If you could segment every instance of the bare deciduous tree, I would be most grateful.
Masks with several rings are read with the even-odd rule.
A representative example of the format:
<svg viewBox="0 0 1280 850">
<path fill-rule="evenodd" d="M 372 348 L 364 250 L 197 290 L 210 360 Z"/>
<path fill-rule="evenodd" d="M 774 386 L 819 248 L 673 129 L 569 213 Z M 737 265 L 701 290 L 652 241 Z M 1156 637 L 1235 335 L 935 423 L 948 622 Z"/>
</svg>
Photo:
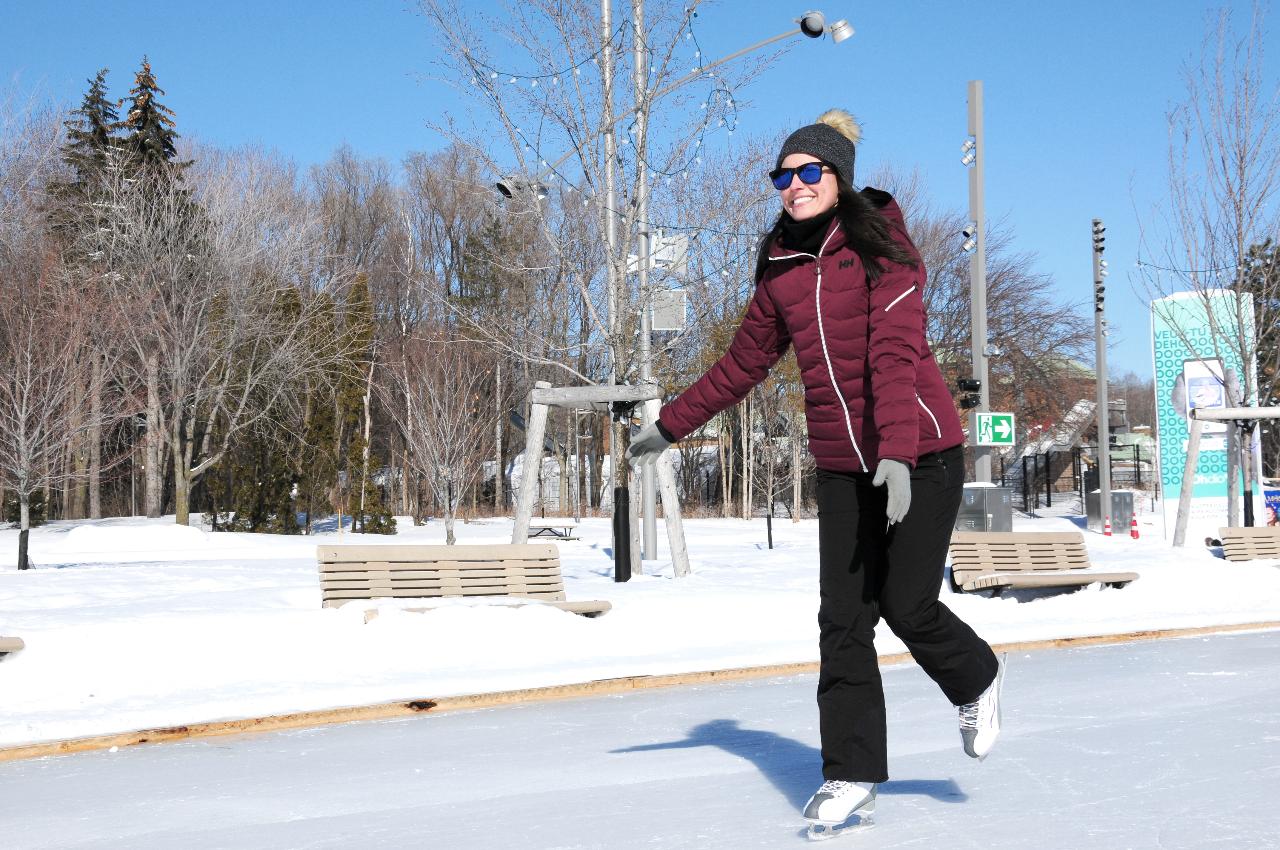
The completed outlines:
<svg viewBox="0 0 1280 850">
<path fill-rule="evenodd" d="M 447 545 L 455 543 L 454 524 L 460 499 L 483 468 L 485 441 L 490 432 L 490 422 L 486 417 L 492 405 L 495 386 L 495 375 L 481 345 L 452 337 L 446 330 L 422 329 L 390 355 L 393 359 L 387 370 L 397 378 L 379 386 L 383 404 L 405 437 L 409 462 L 434 491 L 437 505 L 443 505 Z"/>
<path fill-rule="evenodd" d="M 167 457 L 172 465 L 177 522 L 187 523 L 191 485 L 223 456 L 236 437 L 302 395 L 292 391 L 310 375 L 322 375 L 347 354 L 311 338 L 318 328 L 329 326 L 318 317 L 333 302 L 313 297 L 319 266 L 318 222 L 299 206 L 293 173 L 276 162 L 248 150 L 203 163 L 191 176 L 191 189 L 173 180 L 139 181 L 118 169 L 109 181 L 104 236 L 99 237 L 104 279 L 129 356 L 127 361 L 147 388 L 148 468 L 148 515 L 159 515 L 160 460 Z"/>
<path fill-rule="evenodd" d="M 1230 8 L 1214 12 L 1199 55 L 1184 67 L 1185 99 L 1169 113 L 1168 199 L 1143 227 L 1143 261 L 1138 277 L 1154 298 L 1189 291 L 1199 296 L 1214 328 L 1210 344 L 1183 339 L 1194 357 L 1228 359 L 1245 365 L 1242 382 L 1225 382 L 1230 406 L 1250 405 L 1277 395 L 1277 371 L 1261 371 L 1267 385 L 1259 385 L 1253 366 L 1261 354 L 1264 368 L 1269 354 L 1259 350 L 1259 344 L 1280 321 L 1280 275 L 1259 274 L 1251 280 L 1251 250 L 1280 240 L 1280 83 L 1267 77 L 1263 56 L 1265 32 L 1263 7 L 1255 2 L 1243 31 L 1236 27 Z M 1210 304 L 1223 290 L 1252 294 L 1250 311 L 1245 298 L 1235 298 L 1235 310 L 1228 317 Z M 1238 491 L 1229 489 L 1229 523 L 1238 525 Z M 1251 487 L 1251 464 L 1243 464 L 1246 490 Z M 1235 452 L 1229 462 L 1235 467 Z"/>
</svg>

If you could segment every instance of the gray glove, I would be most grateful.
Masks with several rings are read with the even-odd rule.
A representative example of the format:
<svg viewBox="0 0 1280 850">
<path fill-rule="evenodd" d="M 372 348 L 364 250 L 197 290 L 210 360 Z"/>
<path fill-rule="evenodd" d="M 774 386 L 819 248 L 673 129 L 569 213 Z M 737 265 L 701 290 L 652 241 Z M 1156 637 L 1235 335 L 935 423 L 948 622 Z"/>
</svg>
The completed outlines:
<svg viewBox="0 0 1280 850">
<path fill-rule="evenodd" d="M 647 426 L 634 437 L 627 451 L 627 460 L 634 465 L 655 462 L 672 443 L 665 438 L 655 423 Z"/>
<path fill-rule="evenodd" d="M 903 462 L 891 459 L 883 459 L 879 463 L 872 482 L 874 486 L 887 485 L 888 496 L 886 513 L 890 524 L 899 522 L 907 515 L 911 501 L 910 468 Z"/>
</svg>

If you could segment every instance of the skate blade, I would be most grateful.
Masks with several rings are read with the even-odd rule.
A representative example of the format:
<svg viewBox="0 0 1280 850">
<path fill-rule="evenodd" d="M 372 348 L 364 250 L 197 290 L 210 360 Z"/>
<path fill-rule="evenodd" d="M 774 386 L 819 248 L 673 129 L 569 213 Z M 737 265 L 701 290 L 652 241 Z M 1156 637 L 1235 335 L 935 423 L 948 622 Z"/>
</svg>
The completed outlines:
<svg viewBox="0 0 1280 850">
<path fill-rule="evenodd" d="M 875 822 L 870 815 L 860 815 L 848 821 L 834 824 L 818 822 L 811 822 L 805 833 L 810 841 L 823 841 L 837 838 L 848 833 L 864 831 L 875 826 Z"/>
</svg>

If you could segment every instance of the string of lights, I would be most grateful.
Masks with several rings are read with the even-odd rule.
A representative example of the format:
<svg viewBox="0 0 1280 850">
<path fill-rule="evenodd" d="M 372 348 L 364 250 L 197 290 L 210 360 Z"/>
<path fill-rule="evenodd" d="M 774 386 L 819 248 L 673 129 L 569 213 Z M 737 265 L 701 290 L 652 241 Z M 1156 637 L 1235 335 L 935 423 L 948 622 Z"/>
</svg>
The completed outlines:
<svg viewBox="0 0 1280 850">
<path fill-rule="evenodd" d="M 468 51 L 464 51 L 464 57 L 473 70 L 474 82 L 480 83 L 482 79 L 495 80 L 506 79 L 509 84 L 516 84 L 522 81 L 529 81 L 531 88 L 536 88 L 539 82 L 551 80 L 554 85 L 559 85 L 561 77 L 571 74 L 580 75 L 582 68 L 589 63 L 597 63 L 605 49 L 603 46 L 593 53 L 588 55 L 577 63 L 571 64 L 560 70 L 534 74 L 517 73 L 500 69 L 474 56 Z M 609 45 L 621 50 L 624 35 L 629 25 L 621 23 L 610 36 Z"/>
<path fill-rule="evenodd" d="M 1239 270 L 1239 266 L 1226 266 L 1218 268 L 1198 269 L 1182 269 L 1163 266 L 1138 259 L 1135 262 L 1135 266 L 1141 268 L 1148 268 L 1172 273 L 1194 275 L 1217 274 L 1224 272 L 1235 272 Z"/>
<path fill-rule="evenodd" d="M 714 71 L 707 71 L 706 76 L 712 87 L 699 105 L 703 117 L 697 125 L 697 133 L 687 156 L 673 165 L 662 167 L 656 164 L 647 151 L 641 151 L 633 142 L 636 126 L 634 120 L 619 138 L 622 147 L 629 148 L 656 179 L 665 178 L 670 185 L 676 178 L 687 178 L 689 168 L 700 163 L 712 120 L 717 128 L 724 127 L 730 137 L 738 127 L 739 115 L 733 92 Z M 497 105 L 502 105 L 497 88 L 501 79 L 513 85 L 528 80 L 531 90 L 549 79 L 553 85 L 559 85 L 561 77 L 570 73 L 577 74 L 589 63 L 597 63 L 604 47 L 580 61 L 559 70 L 533 74 L 519 73 L 498 68 L 467 52 L 463 55 L 472 73 L 473 83 Z M 525 151 L 534 155 L 546 176 L 553 176 L 570 186 L 572 181 L 557 168 L 552 167 L 538 145 L 534 144 L 518 125 L 512 127 Z M 695 10 L 686 20 L 684 38 L 692 43 L 694 66 L 691 72 L 696 74 L 704 67 L 701 47 L 693 23 L 698 16 Z M 610 39 L 618 50 L 623 49 L 628 23 L 616 28 Z"/>
</svg>

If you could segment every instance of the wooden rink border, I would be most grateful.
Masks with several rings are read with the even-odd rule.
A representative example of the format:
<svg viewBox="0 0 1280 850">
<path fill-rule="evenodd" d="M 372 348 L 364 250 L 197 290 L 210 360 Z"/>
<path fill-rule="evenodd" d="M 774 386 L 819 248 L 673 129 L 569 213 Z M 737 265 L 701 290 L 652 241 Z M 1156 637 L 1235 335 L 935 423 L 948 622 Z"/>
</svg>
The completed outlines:
<svg viewBox="0 0 1280 850">
<path fill-rule="evenodd" d="M 424 713 L 488 708 L 518 704 L 614 694 L 687 685 L 727 682 L 813 673 L 818 671 L 818 662 L 795 663 L 670 674 L 629 676 L 588 682 L 469 695 L 398 701 L 378 704 L 298 712 L 290 714 L 206 722 L 5 747 L 0 748 L 0 762 L 14 761 L 106 749 L 206 738 L 308 728 L 352 722 L 400 718 Z M 1117 634 L 1045 639 L 991 645 L 997 653 L 1106 645 L 1237 632 L 1280 629 L 1280 620 L 1239 624 L 1139 631 Z M 908 652 L 878 656 L 881 666 L 911 662 Z"/>
</svg>

